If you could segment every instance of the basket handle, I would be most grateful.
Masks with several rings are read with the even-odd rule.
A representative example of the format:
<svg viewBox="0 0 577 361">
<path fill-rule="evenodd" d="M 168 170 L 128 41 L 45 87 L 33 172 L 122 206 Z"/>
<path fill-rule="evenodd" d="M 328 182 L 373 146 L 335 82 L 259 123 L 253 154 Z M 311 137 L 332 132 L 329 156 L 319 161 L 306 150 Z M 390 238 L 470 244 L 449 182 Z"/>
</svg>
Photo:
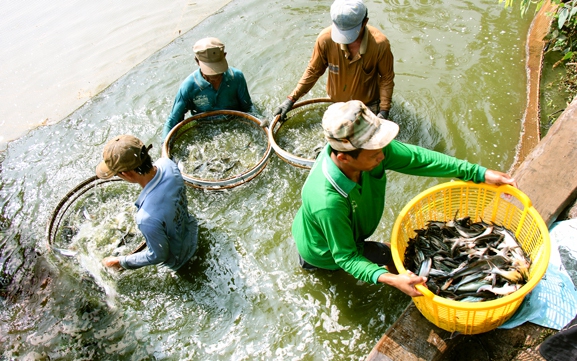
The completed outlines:
<svg viewBox="0 0 577 361">
<path fill-rule="evenodd" d="M 414 287 L 418 290 L 417 291 L 421 292 L 423 296 L 421 297 L 427 297 L 425 298 L 433 299 L 436 295 L 432 292 L 425 286 L 421 284 L 417 285 Z"/>
<path fill-rule="evenodd" d="M 523 192 L 517 188 L 514 187 L 510 185 L 502 185 L 497 187 L 497 191 L 502 194 L 509 195 L 511 195 L 517 198 L 522 204 L 528 208 L 532 208 L 532 204 L 528 196 Z"/>
</svg>

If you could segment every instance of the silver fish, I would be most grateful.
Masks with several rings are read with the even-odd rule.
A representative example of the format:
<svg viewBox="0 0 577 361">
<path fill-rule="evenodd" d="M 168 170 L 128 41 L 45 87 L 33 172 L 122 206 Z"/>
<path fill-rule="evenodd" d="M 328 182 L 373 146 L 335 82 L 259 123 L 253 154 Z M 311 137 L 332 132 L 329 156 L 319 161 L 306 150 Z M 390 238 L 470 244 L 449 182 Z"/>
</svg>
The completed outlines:
<svg viewBox="0 0 577 361">
<path fill-rule="evenodd" d="M 489 285 L 481 286 L 476 292 L 489 291 L 497 295 L 502 295 L 502 296 L 510 294 L 518 290 L 518 289 L 522 287 L 518 284 L 507 284 L 501 287 L 495 287 L 491 285 Z"/>
<path fill-rule="evenodd" d="M 78 252 L 66 249 L 57 248 L 53 247 L 52 249 L 57 252 L 64 256 L 69 257 L 73 257 L 77 255 L 78 253 Z"/>
<path fill-rule="evenodd" d="M 421 265 L 421 267 L 418 274 L 421 277 L 428 277 L 429 273 L 431 270 L 432 263 L 432 259 L 431 258 L 427 258 Z"/>
</svg>

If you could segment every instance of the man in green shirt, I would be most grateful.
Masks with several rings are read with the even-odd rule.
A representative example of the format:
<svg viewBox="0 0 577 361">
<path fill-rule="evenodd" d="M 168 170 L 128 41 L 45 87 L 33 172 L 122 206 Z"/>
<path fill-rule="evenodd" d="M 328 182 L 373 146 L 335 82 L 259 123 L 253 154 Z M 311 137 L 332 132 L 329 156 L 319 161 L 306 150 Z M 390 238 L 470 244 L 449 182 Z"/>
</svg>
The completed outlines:
<svg viewBox="0 0 577 361">
<path fill-rule="evenodd" d="M 479 183 L 517 185 L 509 175 L 423 148 L 394 140 L 399 130 L 398 125 L 375 115 L 359 100 L 331 104 L 324 114 L 322 124 L 328 143 L 317 159 L 302 189 L 302 204 L 294 219 L 292 229 L 302 267 L 306 269 L 318 268 L 332 270 L 343 269 L 358 279 L 371 283 L 386 283 L 413 297 L 421 295 L 414 286 L 423 283 L 427 280 L 411 273 L 398 275 L 393 263 L 390 249 L 385 243 L 364 241 L 375 232 L 383 213 L 387 180 L 386 169 L 406 174 L 435 177 L 454 177 Z"/>
</svg>

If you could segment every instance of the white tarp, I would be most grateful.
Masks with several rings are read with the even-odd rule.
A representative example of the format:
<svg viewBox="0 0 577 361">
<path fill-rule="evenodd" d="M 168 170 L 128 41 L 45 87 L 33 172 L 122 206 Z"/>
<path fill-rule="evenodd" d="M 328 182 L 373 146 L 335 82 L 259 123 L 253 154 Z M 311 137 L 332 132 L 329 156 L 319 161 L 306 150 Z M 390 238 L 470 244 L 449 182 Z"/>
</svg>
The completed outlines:
<svg viewBox="0 0 577 361">
<path fill-rule="evenodd" d="M 548 268 L 543 278 L 535 288 L 526 297 L 517 311 L 501 328 L 509 329 L 520 325 L 526 322 L 531 322 L 541 326 L 559 330 L 571 321 L 577 313 L 577 290 L 575 286 L 577 282 L 577 219 L 555 222 L 550 229 L 551 247 L 551 256 Z"/>
</svg>

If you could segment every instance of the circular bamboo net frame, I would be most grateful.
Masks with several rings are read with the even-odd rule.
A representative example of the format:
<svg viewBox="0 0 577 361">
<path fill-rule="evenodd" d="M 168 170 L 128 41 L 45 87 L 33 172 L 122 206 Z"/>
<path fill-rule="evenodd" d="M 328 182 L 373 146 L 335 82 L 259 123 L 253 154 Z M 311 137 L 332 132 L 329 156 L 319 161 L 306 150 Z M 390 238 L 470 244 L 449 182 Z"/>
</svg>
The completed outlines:
<svg viewBox="0 0 577 361">
<path fill-rule="evenodd" d="M 213 180 L 195 177 L 181 170 L 183 178 L 186 184 L 194 187 L 209 190 L 219 190 L 236 187 L 251 180 L 262 172 L 268 162 L 272 149 L 269 139 L 269 130 L 260 126 L 260 120 L 253 116 L 243 112 L 231 110 L 218 110 L 198 114 L 188 118 L 178 124 L 170 131 L 165 140 L 162 147 L 162 156 L 171 158 L 171 151 L 175 143 L 180 139 L 189 131 L 194 130 L 194 125 L 192 123 L 204 118 L 208 118 L 218 116 L 234 116 L 259 129 L 264 132 L 265 139 L 267 139 L 267 147 L 264 153 L 256 165 L 241 173 L 227 178 Z M 210 122 L 210 119 L 206 119 L 205 122 Z"/>
<path fill-rule="evenodd" d="M 309 159 L 298 156 L 283 149 L 278 145 L 275 138 L 280 128 L 290 120 L 289 118 L 284 122 L 280 122 L 280 115 L 277 115 L 272 122 L 269 129 L 269 142 L 274 150 L 281 159 L 289 164 L 299 168 L 310 169 L 314 163 L 315 159 Z M 298 108 L 317 103 L 334 103 L 330 98 L 315 98 L 296 103 L 289 112 L 290 113 L 294 110 L 298 110 Z"/>
<path fill-rule="evenodd" d="M 60 227 L 60 223 L 65 217 L 70 206 L 84 194 L 95 187 L 104 184 L 113 182 L 122 181 L 122 178 L 114 177 L 110 179 L 101 179 L 96 176 L 92 176 L 79 184 L 65 195 L 54 209 L 49 220 L 46 231 L 47 245 L 51 252 L 54 245 L 54 241 Z M 132 251 L 128 254 L 133 254 L 139 252 L 145 248 L 147 242 L 143 241 Z"/>
</svg>

